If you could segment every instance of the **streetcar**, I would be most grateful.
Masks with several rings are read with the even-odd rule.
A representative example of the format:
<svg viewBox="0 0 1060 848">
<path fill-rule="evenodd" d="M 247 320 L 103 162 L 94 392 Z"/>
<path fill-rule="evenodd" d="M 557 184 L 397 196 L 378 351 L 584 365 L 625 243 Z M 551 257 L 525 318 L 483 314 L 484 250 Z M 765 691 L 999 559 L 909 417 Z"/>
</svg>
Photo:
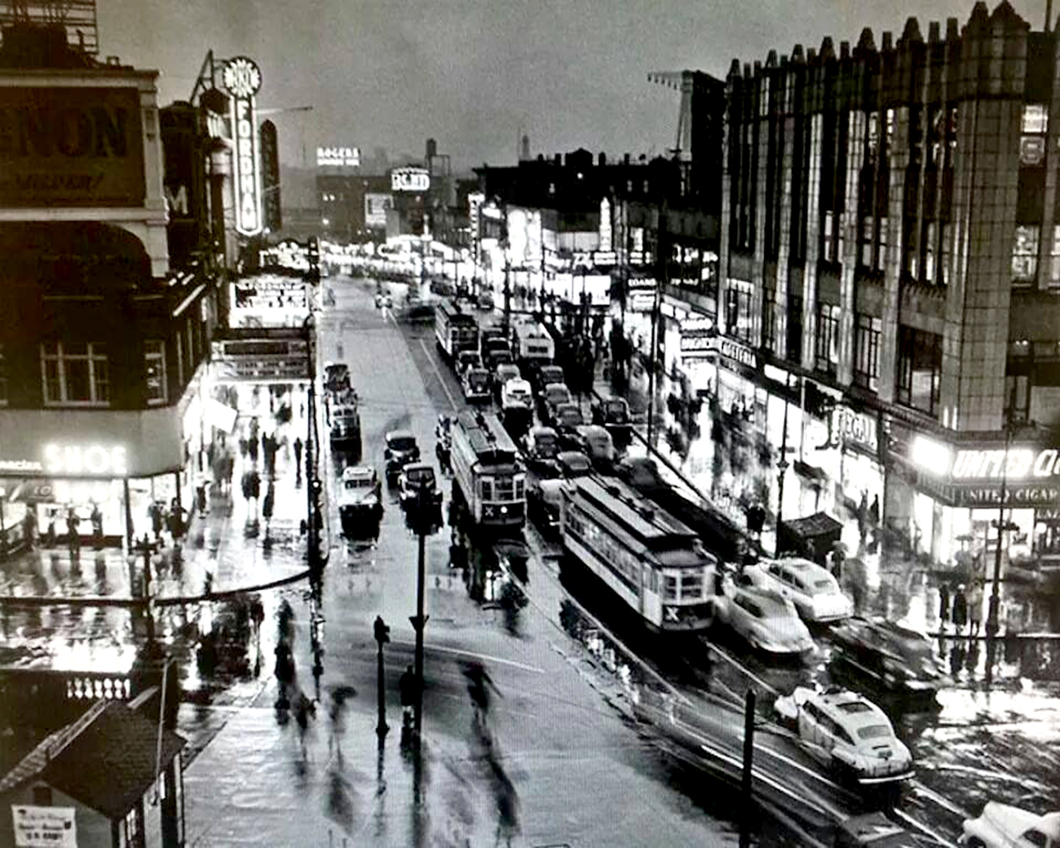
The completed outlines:
<svg viewBox="0 0 1060 848">
<path fill-rule="evenodd" d="M 441 300 L 436 304 L 434 326 L 438 345 L 447 361 L 454 362 L 461 351 L 477 351 L 479 346 L 478 324 L 474 316 L 462 310 L 458 304 L 448 300 Z"/>
<path fill-rule="evenodd" d="M 560 529 L 564 551 L 603 582 L 655 632 L 682 633 L 705 630 L 712 622 L 717 560 L 703 546 L 697 535 L 688 527 L 617 479 L 588 476 L 571 479 L 561 492 Z"/>
<path fill-rule="evenodd" d="M 518 456 L 516 446 L 495 415 L 478 412 L 462 412 L 457 417 L 452 432 L 451 462 L 454 476 L 453 500 L 465 507 L 473 524 L 482 528 L 508 529 L 519 528 L 526 522 L 526 472 Z"/>
</svg>

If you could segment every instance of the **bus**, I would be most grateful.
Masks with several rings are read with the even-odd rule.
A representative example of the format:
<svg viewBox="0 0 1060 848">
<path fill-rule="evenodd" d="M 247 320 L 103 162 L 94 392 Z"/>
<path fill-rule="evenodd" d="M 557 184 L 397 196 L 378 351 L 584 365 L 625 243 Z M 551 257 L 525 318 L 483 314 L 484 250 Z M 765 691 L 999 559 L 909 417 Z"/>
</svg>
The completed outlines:
<svg viewBox="0 0 1060 848">
<path fill-rule="evenodd" d="M 438 345 L 447 361 L 453 362 L 461 351 L 477 351 L 479 344 L 478 326 L 475 318 L 472 314 L 463 311 L 459 305 L 449 300 L 441 300 L 436 304 L 434 325 Z"/>
<path fill-rule="evenodd" d="M 462 412 L 457 417 L 452 432 L 451 462 L 454 476 L 454 501 L 462 501 L 473 524 L 481 528 L 516 529 L 524 526 L 526 513 L 526 473 L 515 444 L 501 424 L 496 415 L 479 412 Z"/>
<path fill-rule="evenodd" d="M 532 321 L 523 321 L 515 325 L 513 330 L 514 344 L 514 353 L 517 361 L 520 365 L 541 364 L 548 364 L 553 362 L 555 357 L 555 343 L 552 337 L 540 323 Z"/>
<path fill-rule="evenodd" d="M 684 633 L 704 630 L 712 624 L 717 560 L 703 546 L 698 537 L 691 529 L 617 479 L 591 476 L 571 479 L 561 492 L 560 531 L 565 554 L 597 577 L 655 632 Z"/>
</svg>

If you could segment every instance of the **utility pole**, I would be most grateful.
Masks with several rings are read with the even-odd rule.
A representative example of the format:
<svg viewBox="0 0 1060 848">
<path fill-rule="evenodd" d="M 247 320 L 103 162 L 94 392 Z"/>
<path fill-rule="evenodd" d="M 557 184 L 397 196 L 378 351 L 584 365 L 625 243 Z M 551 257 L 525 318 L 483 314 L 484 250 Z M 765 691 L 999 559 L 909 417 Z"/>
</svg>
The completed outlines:
<svg viewBox="0 0 1060 848">
<path fill-rule="evenodd" d="M 787 459 L 788 416 L 789 400 L 785 390 L 784 401 L 784 410 L 782 430 L 782 442 L 780 450 L 780 456 L 777 462 L 778 480 L 778 501 L 777 505 L 774 556 L 780 556 L 781 531 L 783 508 L 783 500 L 786 471 L 789 466 Z M 785 382 L 785 389 L 788 389 L 788 381 L 786 377 Z"/>
<path fill-rule="evenodd" d="M 754 804 L 752 795 L 753 787 L 753 761 L 755 718 L 755 693 L 751 688 L 746 691 L 745 708 L 745 720 L 743 746 L 742 790 L 741 795 L 745 806 L 742 814 L 739 843 L 741 848 L 750 848 L 750 836 L 751 824 L 754 818 Z"/>
<path fill-rule="evenodd" d="M 151 593 L 152 574 L 151 559 L 157 548 L 156 543 L 150 541 L 149 537 L 145 534 L 143 538 L 133 547 L 135 552 L 143 555 L 143 595 L 145 602 L 145 619 L 148 644 L 153 649 L 155 642 L 155 631 Z"/>
<path fill-rule="evenodd" d="M 648 419 L 647 443 L 650 450 L 654 447 L 653 435 L 656 400 L 655 395 L 655 377 L 657 368 L 658 340 L 658 325 L 660 316 L 662 289 L 668 282 L 668 267 L 669 251 L 667 239 L 668 215 L 668 197 L 664 194 L 663 201 L 659 210 L 656 245 L 658 274 L 659 278 L 656 282 L 653 301 L 652 318 L 651 346 L 649 362 Z"/>
</svg>

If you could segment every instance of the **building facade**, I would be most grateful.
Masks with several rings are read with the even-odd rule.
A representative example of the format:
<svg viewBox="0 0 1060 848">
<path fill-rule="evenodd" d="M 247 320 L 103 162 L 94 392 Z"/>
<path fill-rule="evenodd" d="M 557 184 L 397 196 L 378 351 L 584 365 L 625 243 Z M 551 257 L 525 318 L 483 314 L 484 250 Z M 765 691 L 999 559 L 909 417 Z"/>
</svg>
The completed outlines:
<svg viewBox="0 0 1060 848">
<path fill-rule="evenodd" d="M 1055 556 L 1060 508 L 1057 426 L 1060 422 L 1060 200 L 1056 151 L 1060 137 L 1060 59 L 1055 31 L 1035 31 L 1004 1 L 991 12 L 979 2 L 962 28 L 955 19 L 929 25 L 926 39 L 912 17 L 897 40 L 885 32 L 879 45 L 866 29 L 855 47 L 826 38 L 818 51 L 796 46 L 789 57 L 770 53 L 764 64 L 733 64 L 728 80 L 717 299 L 699 299 L 717 331 L 682 333 L 682 359 L 707 362 L 714 433 L 729 449 L 704 458 L 703 472 L 714 483 L 745 488 L 787 519 L 824 511 L 846 522 L 845 541 L 857 548 L 858 526 L 873 518 L 912 552 L 949 563 L 963 551 L 992 562 L 999 504 L 1015 527 L 1001 545 L 1010 558 Z"/>
<path fill-rule="evenodd" d="M 195 263 L 194 193 L 203 181 L 184 170 L 166 180 L 162 136 L 165 131 L 157 103 L 156 72 L 98 62 L 66 45 L 64 30 L 28 25 L 5 29 L 0 54 L 0 147 L 19 164 L 0 185 L 0 239 L 6 259 L 0 272 L 4 306 L 0 318 L 0 555 L 22 546 L 31 527 L 63 537 L 73 529 L 66 519 L 76 515 L 77 535 L 118 546 L 146 530 L 148 504 L 155 500 L 190 502 L 192 458 L 202 449 L 202 373 L 217 312 L 210 275 Z M 179 269 L 170 265 L 170 244 L 182 258 Z"/>
</svg>

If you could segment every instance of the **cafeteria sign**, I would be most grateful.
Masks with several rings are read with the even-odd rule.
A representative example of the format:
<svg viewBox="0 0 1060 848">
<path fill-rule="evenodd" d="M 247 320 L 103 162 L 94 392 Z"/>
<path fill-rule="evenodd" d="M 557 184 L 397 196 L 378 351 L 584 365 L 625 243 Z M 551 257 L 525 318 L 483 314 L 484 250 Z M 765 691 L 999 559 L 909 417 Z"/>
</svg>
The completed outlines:
<svg viewBox="0 0 1060 848">
<path fill-rule="evenodd" d="M 77 848 L 77 838 L 74 808 L 12 805 L 12 816 L 16 848 Z"/>
</svg>

